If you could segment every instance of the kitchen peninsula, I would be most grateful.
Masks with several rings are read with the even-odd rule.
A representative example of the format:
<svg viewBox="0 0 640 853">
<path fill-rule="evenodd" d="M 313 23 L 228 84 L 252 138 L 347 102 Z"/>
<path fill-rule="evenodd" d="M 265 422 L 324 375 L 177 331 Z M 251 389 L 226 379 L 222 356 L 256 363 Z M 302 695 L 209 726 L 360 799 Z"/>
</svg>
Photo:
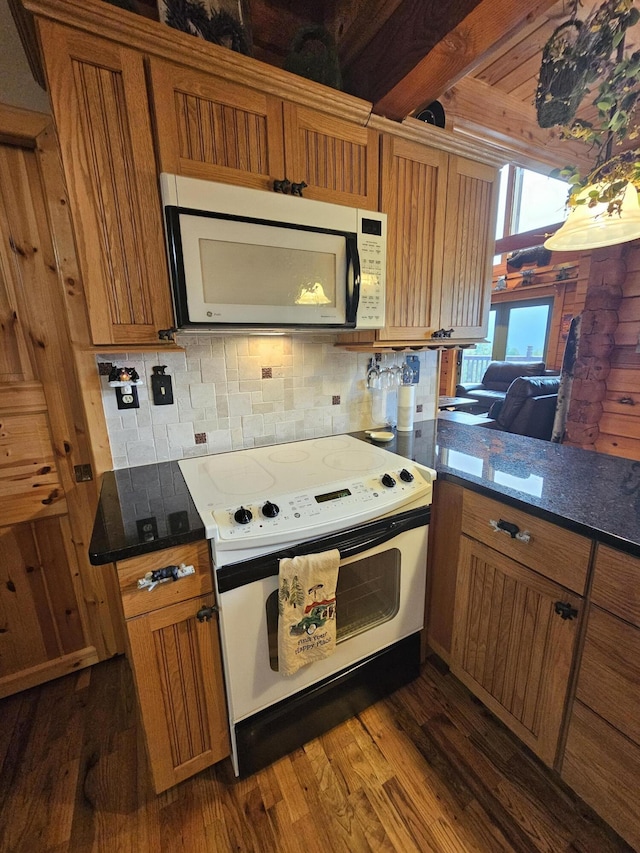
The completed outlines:
<svg viewBox="0 0 640 853">
<path fill-rule="evenodd" d="M 640 780 L 640 738 L 633 720 L 637 718 L 640 635 L 640 504 L 640 463 L 477 427 L 442 421 L 423 421 L 411 433 L 399 434 L 385 448 L 437 470 L 430 538 L 426 641 L 461 681 L 627 840 L 636 845 L 640 839 L 640 814 L 631 794 L 637 787 L 630 782 L 622 791 L 614 782 L 622 771 L 628 780 Z M 173 563 L 182 547 L 204 535 L 174 462 L 107 473 L 91 548 L 91 560 L 95 565 L 153 553 L 170 545 Z M 155 537 L 142 535 L 126 496 L 132 496 L 132 478 L 149 490 L 142 514 L 146 518 L 152 506 L 157 520 Z"/>
</svg>

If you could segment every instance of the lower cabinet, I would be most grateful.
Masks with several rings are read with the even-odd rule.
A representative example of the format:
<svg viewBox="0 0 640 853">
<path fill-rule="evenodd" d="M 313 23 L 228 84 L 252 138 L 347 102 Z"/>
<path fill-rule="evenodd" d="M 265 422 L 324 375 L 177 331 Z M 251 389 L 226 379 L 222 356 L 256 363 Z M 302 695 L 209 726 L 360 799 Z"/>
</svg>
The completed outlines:
<svg viewBox="0 0 640 853">
<path fill-rule="evenodd" d="M 581 597 L 483 544 L 463 536 L 458 563 L 451 670 L 550 767 L 554 765 L 564 713 L 579 619 L 562 617 L 561 613 L 571 612 L 577 617 L 582 611 Z"/>
<path fill-rule="evenodd" d="M 555 766 L 560 743 L 577 640 L 583 612 L 583 600 L 591 549 L 590 540 L 528 513 L 452 483 L 437 480 L 430 538 L 430 591 L 427 613 L 427 644 L 448 662 L 453 673 L 470 689 L 549 766 Z"/>
<path fill-rule="evenodd" d="M 640 849 L 640 682 L 640 559 L 599 544 L 596 556 L 587 627 L 561 773 L 564 780 L 612 826 L 635 849 Z"/>
<path fill-rule="evenodd" d="M 640 850 L 640 590 L 640 558 L 602 544 L 526 512 L 441 479 L 436 481 L 429 547 L 429 591 L 426 620 L 428 645 L 448 663 L 452 671 L 470 690 L 636 850 Z"/>
<path fill-rule="evenodd" d="M 117 565 L 127 632 L 129 662 L 133 672 L 140 713 L 155 792 L 159 793 L 228 756 L 230 751 L 219 639 L 209 553 L 207 542 L 168 549 L 121 562 Z M 137 582 L 149 572 L 168 566 L 183 564 L 194 567 L 194 573 L 173 581 L 163 582 L 150 591 L 148 587 L 139 589 Z"/>
</svg>

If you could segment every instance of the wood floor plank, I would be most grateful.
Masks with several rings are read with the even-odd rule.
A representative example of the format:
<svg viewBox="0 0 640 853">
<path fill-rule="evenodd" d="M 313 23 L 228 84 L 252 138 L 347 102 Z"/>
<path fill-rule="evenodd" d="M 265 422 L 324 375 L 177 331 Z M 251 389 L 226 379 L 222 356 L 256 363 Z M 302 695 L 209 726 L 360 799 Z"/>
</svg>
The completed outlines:
<svg viewBox="0 0 640 853">
<path fill-rule="evenodd" d="M 157 796 L 152 792 L 129 668 L 121 657 L 0 701 L 0 853 L 289 853 L 575 853 L 629 853 L 630 848 L 528 750 L 437 661 L 428 661 L 419 679 L 247 779 L 235 780 L 229 759 Z"/>
</svg>

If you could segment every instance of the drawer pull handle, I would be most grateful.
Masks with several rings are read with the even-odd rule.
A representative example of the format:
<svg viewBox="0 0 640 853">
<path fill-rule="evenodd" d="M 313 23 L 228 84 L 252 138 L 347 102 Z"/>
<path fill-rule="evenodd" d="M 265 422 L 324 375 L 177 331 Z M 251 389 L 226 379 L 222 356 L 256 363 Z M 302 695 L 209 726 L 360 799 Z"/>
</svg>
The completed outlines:
<svg viewBox="0 0 640 853">
<path fill-rule="evenodd" d="M 218 612 L 217 606 L 205 606 L 198 611 L 196 615 L 197 620 L 200 622 L 210 621 L 214 614 Z"/>
<path fill-rule="evenodd" d="M 531 540 L 531 535 L 526 531 L 520 532 L 518 525 L 502 520 L 496 521 L 492 519 L 489 522 L 490 526 L 497 532 L 504 532 L 509 534 L 511 538 L 522 542 L 527 543 Z"/>
<path fill-rule="evenodd" d="M 186 566 L 184 563 L 179 566 L 175 565 L 166 566 L 146 573 L 144 577 L 139 579 L 137 583 L 138 589 L 147 589 L 151 592 L 159 583 L 163 583 L 170 580 L 176 581 L 183 577 L 190 575 L 195 574 L 195 569 L 193 565 Z"/>
<path fill-rule="evenodd" d="M 556 614 L 560 615 L 563 620 L 571 620 L 578 616 L 578 610 L 571 605 L 570 603 L 566 602 L 556 601 L 554 607 Z"/>
</svg>

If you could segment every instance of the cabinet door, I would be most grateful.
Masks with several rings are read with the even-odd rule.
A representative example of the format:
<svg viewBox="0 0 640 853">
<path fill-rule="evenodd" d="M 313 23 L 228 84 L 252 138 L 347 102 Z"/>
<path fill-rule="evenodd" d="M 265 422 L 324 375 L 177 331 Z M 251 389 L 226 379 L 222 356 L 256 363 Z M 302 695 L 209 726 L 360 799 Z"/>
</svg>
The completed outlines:
<svg viewBox="0 0 640 853">
<path fill-rule="evenodd" d="M 356 125 L 338 118 L 290 103 L 284 102 L 285 175 L 293 182 L 305 181 L 308 186 L 304 191 L 304 197 L 374 210 L 378 210 L 378 172 L 379 164 L 377 131 Z"/>
<path fill-rule="evenodd" d="M 455 603 L 452 671 L 549 766 L 554 764 L 562 721 L 579 618 L 564 619 L 554 611 L 556 602 L 568 603 L 581 614 L 582 598 L 488 547 L 463 536 L 459 560 Z"/>
<path fill-rule="evenodd" d="M 155 791 L 159 793 L 229 755 L 228 727 L 222 676 L 217 619 L 200 622 L 195 616 L 201 608 L 215 605 L 213 593 L 159 609 L 128 621 L 127 626 L 131 666 L 133 670 Z"/>
<path fill-rule="evenodd" d="M 445 231 L 441 297 L 439 309 L 439 328 L 453 329 L 452 338 L 463 339 L 480 339 L 486 336 L 490 303 L 493 254 L 497 205 L 497 172 L 495 168 L 456 156 L 450 156 L 447 189 L 447 213 Z"/>
<path fill-rule="evenodd" d="M 158 329 L 170 327 L 173 323 L 159 193 L 142 55 L 119 45 L 48 21 L 38 20 L 39 31 L 52 106 L 59 137 L 79 259 L 86 293 L 92 339 L 95 344 L 133 344 L 158 342 Z"/>
<path fill-rule="evenodd" d="M 388 216 L 386 327 L 379 334 L 380 340 L 430 340 L 431 332 L 435 329 L 440 301 L 446 199 L 448 154 L 401 138 L 383 137 L 382 158 L 381 208 Z"/>
<path fill-rule="evenodd" d="M 149 63 L 160 171 L 193 177 L 271 190 L 272 178 L 284 178 L 282 115 L 281 101 L 273 96 L 219 79 L 208 74 L 152 58 Z"/>
</svg>

